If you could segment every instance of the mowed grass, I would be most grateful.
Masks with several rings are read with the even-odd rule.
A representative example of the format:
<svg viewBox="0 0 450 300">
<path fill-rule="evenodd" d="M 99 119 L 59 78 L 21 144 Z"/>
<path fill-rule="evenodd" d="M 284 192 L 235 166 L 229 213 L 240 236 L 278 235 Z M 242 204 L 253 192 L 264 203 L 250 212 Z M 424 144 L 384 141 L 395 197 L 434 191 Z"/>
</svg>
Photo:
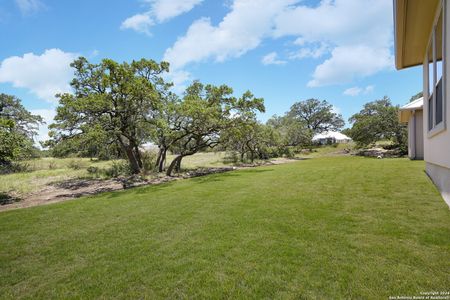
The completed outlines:
<svg viewBox="0 0 450 300">
<path fill-rule="evenodd" d="M 62 203 L 0 213 L 0 298 L 150 298 L 173 298 L 206 299 L 229 298 L 330 299 L 385 299 L 389 296 L 404 295 L 417 295 L 421 292 L 448 291 L 450 284 L 450 211 L 424 172 L 424 162 L 396 159 L 382 160 L 354 157 L 324 157 L 289 164 L 248 169 L 90 197 Z"/>
</svg>

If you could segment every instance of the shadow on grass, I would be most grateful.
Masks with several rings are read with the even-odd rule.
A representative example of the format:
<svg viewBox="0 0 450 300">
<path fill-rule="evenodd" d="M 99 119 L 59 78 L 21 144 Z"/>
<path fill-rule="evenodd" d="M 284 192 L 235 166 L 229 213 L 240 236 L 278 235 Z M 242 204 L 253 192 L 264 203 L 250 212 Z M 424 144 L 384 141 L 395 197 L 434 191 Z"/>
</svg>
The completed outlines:
<svg viewBox="0 0 450 300">
<path fill-rule="evenodd" d="M 270 172 L 274 170 L 272 169 L 244 169 L 246 170 L 241 170 L 238 172 L 233 171 L 221 173 L 219 174 L 212 174 L 198 177 L 192 178 L 190 180 L 195 183 L 201 183 L 199 184 L 214 182 L 220 182 L 232 177 L 240 177 L 244 175 L 244 174 L 253 173 L 253 174 L 260 173 Z"/>
<path fill-rule="evenodd" d="M 126 189 L 123 189 L 111 192 L 106 196 L 109 198 L 115 198 L 123 196 L 123 193 L 131 194 L 133 193 L 137 195 L 146 194 L 146 193 L 160 191 L 172 186 L 177 181 L 167 181 L 169 182 L 164 182 L 158 183 L 142 186 L 138 186 Z"/>
<path fill-rule="evenodd" d="M 108 198 L 116 198 L 122 196 L 122 193 L 126 191 L 133 193 L 137 195 L 145 194 L 151 192 L 161 191 L 171 187 L 177 182 L 182 181 L 188 180 L 193 183 L 198 184 L 208 183 L 215 182 L 220 182 L 224 181 L 228 178 L 236 177 L 240 177 L 245 174 L 250 173 L 254 174 L 261 173 L 272 172 L 274 169 L 259 169 L 255 168 L 253 169 L 243 169 L 238 172 L 230 170 L 228 171 L 217 173 L 204 174 L 189 178 L 164 182 L 157 183 L 144 186 L 139 186 L 134 188 L 123 190 L 116 191 L 112 192 L 108 195 Z"/>
</svg>

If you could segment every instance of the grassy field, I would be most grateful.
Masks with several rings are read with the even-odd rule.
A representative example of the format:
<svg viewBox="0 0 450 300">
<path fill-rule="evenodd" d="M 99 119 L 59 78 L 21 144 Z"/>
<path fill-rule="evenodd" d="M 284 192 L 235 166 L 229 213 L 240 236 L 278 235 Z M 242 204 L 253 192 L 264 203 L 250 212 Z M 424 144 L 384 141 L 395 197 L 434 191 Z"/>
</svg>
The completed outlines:
<svg viewBox="0 0 450 300">
<path fill-rule="evenodd" d="M 27 165 L 30 171 L 26 172 L 3 175 L 0 175 L 0 192 L 12 192 L 16 195 L 23 196 L 31 192 L 37 191 L 43 188 L 48 184 L 76 178 L 95 178 L 100 177 L 96 174 L 92 174 L 87 171 L 87 167 L 95 167 L 101 169 L 105 169 L 110 168 L 113 163 L 118 161 L 101 161 L 91 160 L 87 158 L 41 158 L 22 162 Z M 224 166 L 225 152 L 200 153 L 187 157 L 183 160 L 182 167 L 186 169 L 190 169 L 202 167 L 219 167 Z M 168 158 L 169 162 L 175 156 L 169 155 Z"/>
<path fill-rule="evenodd" d="M 423 292 L 448 290 L 450 286 L 450 211 L 424 172 L 424 163 L 400 159 L 379 160 L 355 157 L 324 157 L 289 164 L 248 169 L 90 197 L 62 203 L 0 213 L 0 298 L 150 298 L 207 298 L 358 299 L 385 299 L 389 296 L 406 295 L 413 296 Z"/>
</svg>

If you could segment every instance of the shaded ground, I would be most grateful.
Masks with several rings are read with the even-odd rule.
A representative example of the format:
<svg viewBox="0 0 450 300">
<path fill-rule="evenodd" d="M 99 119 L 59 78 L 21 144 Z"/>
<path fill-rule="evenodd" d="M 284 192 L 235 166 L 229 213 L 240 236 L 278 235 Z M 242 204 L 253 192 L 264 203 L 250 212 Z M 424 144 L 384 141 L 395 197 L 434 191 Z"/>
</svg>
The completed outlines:
<svg viewBox="0 0 450 300">
<path fill-rule="evenodd" d="M 0 211 L 12 209 L 22 208 L 54 203 L 73 199 L 88 195 L 93 195 L 105 192 L 115 191 L 145 185 L 150 185 L 159 184 L 176 180 L 202 176 L 210 174 L 227 172 L 233 170 L 258 166 L 249 164 L 238 167 L 202 168 L 186 172 L 170 177 L 161 174 L 154 178 L 144 180 L 136 178 L 121 178 L 104 180 L 96 179 L 71 179 L 45 185 L 44 187 L 34 192 L 27 195 L 21 199 L 5 193 L 0 194 Z M 296 161 L 297 159 L 292 159 L 281 158 L 262 164 L 265 165 L 277 165 Z"/>
</svg>

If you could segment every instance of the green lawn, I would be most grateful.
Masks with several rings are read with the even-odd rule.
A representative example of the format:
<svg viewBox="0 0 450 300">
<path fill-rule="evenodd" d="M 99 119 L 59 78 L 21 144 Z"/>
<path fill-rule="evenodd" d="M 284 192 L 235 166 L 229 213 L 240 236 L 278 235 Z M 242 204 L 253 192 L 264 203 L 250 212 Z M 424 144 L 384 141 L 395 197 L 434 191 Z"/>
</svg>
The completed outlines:
<svg viewBox="0 0 450 300">
<path fill-rule="evenodd" d="M 0 213 L 0 298 L 200 298 L 213 299 L 217 298 L 348 299 L 385 299 L 389 296 L 404 295 L 417 295 L 421 292 L 450 290 L 450 211 L 423 171 L 424 163 L 402 159 L 373 159 L 354 157 L 323 157 L 288 164 L 248 169 L 90 197 L 62 203 Z"/>
</svg>

